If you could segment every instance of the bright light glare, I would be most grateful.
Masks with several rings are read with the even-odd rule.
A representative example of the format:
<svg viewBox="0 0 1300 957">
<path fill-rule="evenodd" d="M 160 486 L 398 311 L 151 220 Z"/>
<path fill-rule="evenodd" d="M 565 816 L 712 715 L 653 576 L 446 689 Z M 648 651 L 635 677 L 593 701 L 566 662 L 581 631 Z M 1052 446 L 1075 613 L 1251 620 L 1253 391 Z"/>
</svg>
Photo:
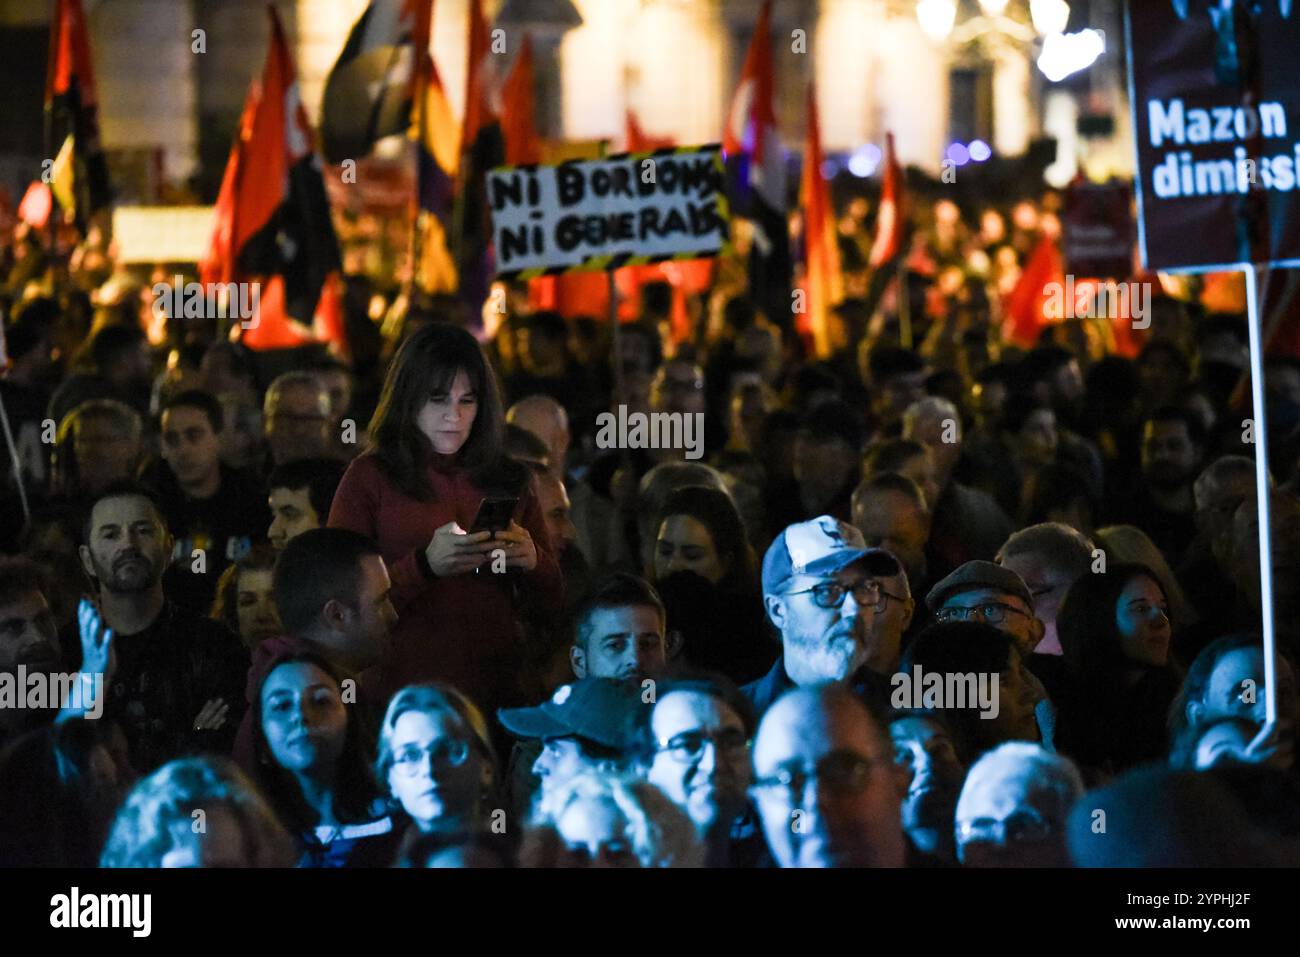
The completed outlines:
<svg viewBox="0 0 1300 957">
<path fill-rule="evenodd" d="M 1064 32 L 1068 24 L 1070 9 L 1066 0 L 1031 0 L 1030 7 L 1031 17 L 1035 30 L 1042 36 Z"/>
<path fill-rule="evenodd" d="M 916 14 L 922 30 L 932 41 L 939 42 L 946 40 L 953 28 L 957 12 L 957 0 L 919 0 L 916 9 Z"/>
<path fill-rule="evenodd" d="M 1077 33 L 1067 34 L 1051 34 L 1044 38 L 1042 52 L 1036 62 L 1040 70 L 1051 82 L 1057 82 L 1092 65 L 1105 50 L 1104 36 L 1094 29 L 1086 29 Z"/>
</svg>

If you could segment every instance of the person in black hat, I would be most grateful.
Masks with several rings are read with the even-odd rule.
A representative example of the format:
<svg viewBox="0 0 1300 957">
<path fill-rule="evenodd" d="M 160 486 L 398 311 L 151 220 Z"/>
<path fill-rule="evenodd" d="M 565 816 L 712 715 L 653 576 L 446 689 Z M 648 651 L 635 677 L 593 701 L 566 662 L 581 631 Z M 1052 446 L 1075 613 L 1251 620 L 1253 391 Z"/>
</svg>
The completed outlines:
<svg viewBox="0 0 1300 957">
<path fill-rule="evenodd" d="M 1055 709 L 1042 683 L 1028 668 L 1030 656 L 1045 634 L 1045 624 L 1034 614 L 1034 599 L 1023 579 L 1009 568 L 990 562 L 977 560 L 965 563 L 934 586 L 926 596 L 926 603 L 937 622 L 974 621 L 988 624 L 1007 634 L 1015 642 L 1021 679 L 1029 685 L 1035 699 L 1035 712 L 1042 744 L 1051 749 L 1055 725 Z"/>
<path fill-rule="evenodd" d="M 926 596 L 926 603 L 938 621 L 983 621 L 1011 635 L 1024 658 L 1028 656 L 1042 639 L 1045 629 L 1044 623 L 1035 616 L 1033 598 L 1023 579 L 1009 568 L 986 561 L 971 561 L 962 565 L 935 585 Z"/>
<path fill-rule="evenodd" d="M 531 778 L 523 782 L 521 755 L 527 752 L 518 746 L 512 758 L 511 782 L 515 792 L 516 809 L 522 810 L 528 806 L 534 788 L 538 789 L 538 801 L 544 801 L 583 770 L 624 770 L 630 766 L 631 754 L 637 740 L 638 716 L 643 700 L 653 702 L 653 682 L 638 683 L 606 678 L 590 677 L 560 686 L 549 699 L 534 707 L 499 709 L 498 716 L 503 726 L 518 738 L 541 743 L 541 752 L 531 764 Z"/>
</svg>

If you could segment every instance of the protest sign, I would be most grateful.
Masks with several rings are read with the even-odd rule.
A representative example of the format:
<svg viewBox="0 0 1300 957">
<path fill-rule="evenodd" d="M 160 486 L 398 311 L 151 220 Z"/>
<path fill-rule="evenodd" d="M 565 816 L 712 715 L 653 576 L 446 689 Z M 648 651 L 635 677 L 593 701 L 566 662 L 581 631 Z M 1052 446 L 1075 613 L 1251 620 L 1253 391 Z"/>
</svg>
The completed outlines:
<svg viewBox="0 0 1300 957">
<path fill-rule="evenodd" d="M 1147 270 L 1212 271 L 1248 262 L 1275 265 L 1300 265 L 1300 55 L 1300 11 L 1284 0 L 1217 2 L 1202 0 L 1151 0 L 1126 4 L 1131 98 L 1137 154 L 1141 246 Z"/>
<path fill-rule="evenodd" d="M 503 167 L 488 173 L 488 192 L 498 277 L 530 278 L 576 270 L 604 270 L 671 259 L 690 259 L 718 254 L 728 239 L 728 206 L 723 190 L 722 154 L 716 145 L 613 156 L 597 160 L 567 162 L 552 166 Z"/>
<path fill-rule="evenodd" d="M 1080 277 L 1123 280 L 1133 273 L 1132 245 L 1133 241 L 1132 192 L 1127 182 L 1114 181 L 1105 183 L 1077 182 L 1068 188 L 1061 213 L 1062 225 L 1062 248 L 1068 274 Z"/>
</svg>

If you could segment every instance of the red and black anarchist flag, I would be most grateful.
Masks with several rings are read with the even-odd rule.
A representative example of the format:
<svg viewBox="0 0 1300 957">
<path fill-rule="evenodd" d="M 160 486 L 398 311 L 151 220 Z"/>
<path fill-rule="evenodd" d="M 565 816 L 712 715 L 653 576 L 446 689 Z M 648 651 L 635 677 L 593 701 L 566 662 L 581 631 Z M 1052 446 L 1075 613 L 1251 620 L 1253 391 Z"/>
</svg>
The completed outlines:
<svg viewBox="0 0 1300 957">
<path fill-rule="evenodd" d="M 54 160 L 52 184 L 54 194 L 64 209 L 72 212 L 78 226 L 83 229 L 96 212 L 110 205 L 112 198 L 107 162 L 100 138 L 94 77 L 85 19 L 80 0 L 55 0 L 45 96 L 47 156 Z"/>
<path fill-rule="evenodd" d="M 255 82 L 247 99 L 216 206 L 213 245 L 200 267 L 205 282 L 240 281 L 257 277 L 272 280 L 270 301 L 264 301 L 255 333 L 265 337 L 274 333 L 281 294 L 283 315 L 310 328 L 328 275 L 342 267 L 313 132 L 299 98 L 296 72 L 278 15 L 268 6 L 272 29 L 270 48 L 260 82 Z"/>
</svg>

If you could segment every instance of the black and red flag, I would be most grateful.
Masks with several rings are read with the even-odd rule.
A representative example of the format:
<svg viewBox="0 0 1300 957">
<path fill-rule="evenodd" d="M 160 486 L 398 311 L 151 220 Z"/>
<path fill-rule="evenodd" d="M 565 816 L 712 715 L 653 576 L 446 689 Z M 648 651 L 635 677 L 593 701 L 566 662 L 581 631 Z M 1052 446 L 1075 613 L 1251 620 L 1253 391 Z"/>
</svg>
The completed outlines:
<svg viewBox="0 0 1300 957">
<path fill-rule="evenodd" d="M 64 209 L 71 212 L 78 226 L 83 229 L 94 214 L 110 205 L 112 197 L 107 164 L 100 137 L 94 77 L 87 31 L 81 0 L 55 0 L 45 96 L 47 154 L 54 158 L 52 185 L 54 195 Z"/>
<path fill-rule="evenodd" d="M 295 69 L 277 13 L 270 6 L 271 43 L 263 73 L 250 89 L 215 209 L 216 219 L 212 245 L 200 268 L 204 283 L 265 279 L 257 322 L 245 329 L 245 341 L 256 348 L 292 345 L 311 334 L 310 329 L 292 330 L 290 319 L 311 327 L 328 276 L 342 267 L 313 133 L 299 98 Z M 315 339 L 335 339 L 339 330 L 317 328 Z"/>
</svg>

